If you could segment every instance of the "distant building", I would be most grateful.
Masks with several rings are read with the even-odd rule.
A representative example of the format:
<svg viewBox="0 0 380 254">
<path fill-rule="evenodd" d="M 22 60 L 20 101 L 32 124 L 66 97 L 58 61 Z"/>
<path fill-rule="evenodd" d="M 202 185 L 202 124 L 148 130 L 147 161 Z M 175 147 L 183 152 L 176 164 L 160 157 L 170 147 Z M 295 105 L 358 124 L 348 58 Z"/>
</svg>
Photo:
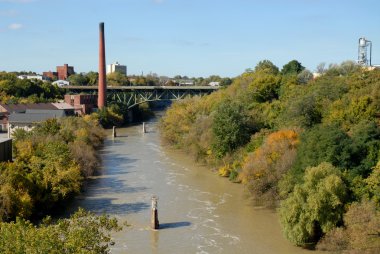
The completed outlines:
<svg viewBox="0 0 380 254">
<path fill-rule="evenodd" d="M 23 129 L 27 131 L 29 131 L 33 129 L 38 123 L 48 120 L 48 119 L 61 118 L 66 116 L 64 110 L 60 110 L 54 109 L 56 110 L 28 110 L 27 109 L 25 113 L 12 113 L 9 115 L 8 134 L 8 138 L 12 137 L 13 136 L 13 132 L 17 129 Z"/>
<path fill-rule="evenodd" d="M 214 82 L 210 82 L 208 85 L 213 87 L 218 86 L 220 86 L 220 82 L 212 81 Z"/>
<path fill-rule="evenodd" d="M 177 86 L 192 86 L 194 85 L 194 81 L 189 79 L 188 80 L 184 79 L 182 79 L 180 80 L 173 81 L 179 85 Z"/>
<path fill-rule="evenodd" d="M 63 66 L 57 66 L 57 72 L 58 80 L 65 80 L 71 75 L 75 74 L 73 66 L 68 66 L 68 64 L 64 64 Z"/>
<path fill-rule="evenodd" d="M 43 72 L 43 76 L 50 78 L 52 80 L 54 80 L 58 78 L 58 73 L 56 72 L 49 71 L 47 72 Z"/>
<path fill-rule="evenodd" d="M 55 111 L 60 110 L 64 112 L 66 116 L 74 115 L 74 107 L 66 103 L 29 103 L 25 104 L 0 104 L 0 131 L 8 131 L 9 127 L 9 119 L 11 114 L 14 113 L 25 114 L 26 112 L 33 113 L 39 113 L 43 114 L 45 112 L 51 112 Z"/>
<path fill-rule="evenodd" d="M 70 82 L 66 80 L 56 80 L 58 81 L 54 81 L 52 84 L 59 86 L 59 87 L 68 86 L 70 85 Z"/>
<path fill-rule="evenodd" d="M 49 79 L 48 77 L 41 75 L 37 75 L 37 74 L 35 75 L 19 75 L 18 78 L 21 79 L 27 79 L 31 80 L 36 79 L 34 80 L 48 81 Z"/>
<path fill-rule="evenodd" d="M 126 75 L 127 75 L 127 67 L 124 65 L 120 65 L 117 61 L 116 63 L 107 65 L 106 73 L 109 74 L 116 72 Z"/>
<path fill-rule="evenodd" d="M 71 105 L 65 102 L 61 102 L 57 103 L 52 103 L 52 104 L 55 108 L 59 110 L 63 110 L 64 111 L 66 116 L 74 116 L 75 114 L 75 110 L 74 106 Z"/>
<path fill-rule="evenodd" d="M 97 108 L 98 95 L 82 94 L 78 94 L 76 95 L 65 95 L 64 99 L 65 103 L 69 104 L 74 107 L 75 113 L 77 115 L 82 115 L 89 114 L 93 112 L 94 108 Z"/>
</svg>

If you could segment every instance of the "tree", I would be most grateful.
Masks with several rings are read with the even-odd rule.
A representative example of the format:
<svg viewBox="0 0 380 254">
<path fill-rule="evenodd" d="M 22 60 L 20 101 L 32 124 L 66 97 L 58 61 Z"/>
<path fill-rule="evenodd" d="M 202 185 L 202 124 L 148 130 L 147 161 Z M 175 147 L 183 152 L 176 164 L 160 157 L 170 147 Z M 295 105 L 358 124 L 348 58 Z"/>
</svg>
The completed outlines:
<svg viewBox="0 0 380 254">
<path fill-rule="evenodd" d="M 88 85 L 88 80 L 87 76 L 86 76 L 82 74 L 73 74 L 68 77 L 68 81 L 70 82 L 70 85 L 77 86 L 84 86 Z"/>
<path fill-rule="evenodd" d="M 360 203 L 356 203 L 351 204 L 347 212 L 344 216 L 344 227 L 336 228 L 327 233 L 325 237 L 317 244 L 317 249 L 321 250 L 337 252 L 347 251 L 349 253 L 358 253 L 375 254 L 380 253 L 380 212 L 377 210 L 375 202 L 367 201 L 362 200 Z"/>
<path fill-rule="evenodd" d="M 261 71 L 255 72 L 253 81 L 249 84 L 249 93 L 255 101 L 260 102 L 260 103 L 273 100 L 277 98 L 278 98 L 278 93 L 281 83 L 281 78 L 278 76 L 265 71 L 263 72 Z"/>
<path fill-rule="evenodd" d="M 297 75 L 297 79 L 300 84 L 307 84 L 309 81 L 313 79 L 313 75 L 309 70 L 305 69 L 303 70 Z"/>
<path fill-rule="evenodd" d="M 249 120 L 244 108 L 240 105 L 228 100 L 221 103 L 215 112 L 213 125 L 212 127 L 214 138 L 212 146 L 215 151 L 217 156 L 220 157 L 224 156 L 226 154 L 231 152 L 240 146 L 245 144 L 249 141 L 251 133 L 251 129 L 249 125 Z"/>
<path fill-rule="evenodd" d="M 262 60 L 256 65 L 254 71 L 257 72 L 263 72 L 269 74 L 277 75 L 279 72 L 279 71 L 278 67 L 274 65 L 271 61 L 267 60 Z"/>
<path fill-rule="evenodd" d="M 15 222 L 7 223 L 0 223 L 0 252 L 5 254 L 20 253 L 61 253 L 74 254 L 78 253 L 87 254 L 104 254 L 109 253 L 109 248 L 111 243 L 110 231 L 117 231 L 121 229 L 116 219 L 104 215 L 98 216 L 80 209 L 68 219 L 61 219 L 53 224 L 51 218 L 47 218 L 37 227 L 30 222 L 19 218 Z"/>
<path fill-rule="evenodd" d="M 297 176 L 301 175 L 306 167 L 315 166 L 323 162 L 328 162 L 337 167 L 344 168 L 348 168 L 350 164 L 350 147 L 351 141 L 349 136 L 336 125 L 327 125 L 329 126 L 319 125 L 309 131 L 302 133 L 300 144 L 298 148 L 297 157 L 296 161 L 292 170 Z"/>
<path fill-rule="evenodd" d="M 326 71 L 326 63 L 322 62 L 323 63 L 318 64 L 316 68 L 316 72 L 320 74 L 324 74 Z"/>
<path fill-rule="evenodd" d="M 98 81 L 98 73 L 96 72 L 91 71 L 87 73 L 86 76 L 88 80 L 88 85 L 92 86 L 97 85 Z"/>
<path fill-rule="evenodd" d="M 293 60 L 284 65 L 281 71 L 281 74 L 286 75 L 296 75 L 298 74 L 306 68 L 304 67 L 303 67 L 301 63 L 296 60 Z"/>
<path fill-rule="evenodd" d="M 114 72 L 107 75 L 107 84 L 110 86 L 126 86 L 130 84 L 128 78 L 123 74 L 118 72 Z"/>
<path fill-rule="evenodd" d="M 325 234 L 342 222 L 347 192 L 347 188 L 342 178 L 340 171 L 330 164 L 325 162 L 315 167 L 307 168 L 303 179 L 303 183 L 295 186 L 294 190 L 286 200 L 282 201 L 279 209 L 280 219 L 285 236 L 293 243 L 300 246 L 304 246 L 310 244 L 315 244 L 323 234 Z"/>
<path fill-rule="evenodd" d="M 233 80 L 230 78 L 222 78 L 220 82 L 220 86 L 225 87 L 226 87 L 232 84 Z"/>
<path fill-rule="evenodd" d="M 296 147 L 299 141 L 297 133 L 292 130 L 281 130 L 268 135 L 263 144 L 253 152 L 247 155 L 242 166 L 242 172 L 239 177 L 243 183 L 246 183 L 255 200 L 271 205 L 279 200 L 278 183 L 283 176 L 291 167 L 295 159 L 296 153 Z"/>
</svg>

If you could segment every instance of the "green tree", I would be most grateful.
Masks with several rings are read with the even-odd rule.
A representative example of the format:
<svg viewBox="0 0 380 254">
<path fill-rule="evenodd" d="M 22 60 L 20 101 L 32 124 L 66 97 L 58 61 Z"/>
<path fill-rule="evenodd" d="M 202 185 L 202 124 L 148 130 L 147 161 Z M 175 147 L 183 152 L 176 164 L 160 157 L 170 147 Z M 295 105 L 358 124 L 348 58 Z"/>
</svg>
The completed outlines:
<svg viewBox="0 0 380 254">
<path fill-rule="evenodd" d="M 342 168 L 348 168 L 350 164 L 350 147 L 351 141 L 349 136 L 336 125 L 327 125 L 329 126 L 319 125 L 309 131 L 305 131 L 301 136 L 301 141 L 299 147 L 298 146 L 297 158 L 293 168 L 293 172 L 297 176 L 302 176 L 304 169 L 310 166 L 316 166 L 323 162 L 327 162 L 331 163 L 335 166 Z"/>
<path fill-rule="evenodd" d="M 249 84 L 249 87 L 248 94 L 252 96 L 252 97 L 256 102 L 260 102 L 260 103 L 273 100 L 277 98 L 278 98 L 278 94 L 281 83 L 281 79 L 278 75 L 271 74 L 265 71 L 264 72 L 258 71 L 259 72 L 255 72 L 253 81 Z"/>
<path fill-rule="evenodd" d="M 269 74 L 277 75 L 279 72 L 279 71 L 278 67 L 274 65 L 271 61 L 267 60 L 262 60 L 256 65 L 254 71 L 257 72 L 263 72 Z"/>
<path fill-rule="evenodd" d="M 251 129 L 249 123 L 249 119 L 243 107 L 240 105 L 228 100 L 221 103 L 215 112 L 213 125 L 212 127 L 214 138 L 213 144 L 212 145 L 218 157 L 221 157 L 228 153 L 229 153 L 236 149 L 240 146 L 245 144 L 250 141 Z"/>
<path fill-rule="evenodd" d="M 68 81 L 70 82 L 70 85 L 77 86 L 84 86 L 88 85 L 88 80 L 87 76 L 86 76 L 82 74 L 73 74 L 68 77 Z"/>
<path fill-rule="evenodd" d="M 286 75 L 296 75 L 302 72 L 305 68 L 301 63 L 296 60 L 293 60 L 284 65 L 281 71 L 281 74 Z"/>
<path fill-rule="evenodd" d="M 347 194 L 347 189 L 340 172 L 337 168 L 328 163 L 321 163 L 320 165 L 306 169 L 303 179 L 303 183 L 295 186 L 294 190 L 287 199 L 281 202 L 279 213 L 281 222 L 285 236 L 293 243 L 297 245 L 303 246 L 316 243 L 322 235 L 330 231 L 343 221 L 344 206 Z"/>
<path fill-rule="evenodd" d="M 59 219 L 56 223 L 52 223 L 50 218 L 46 218 L 39 226 L 35 226 L 31 222 L 18 218 L 16 222 L 6 223 L 0 223 L 0 253 L 6 254 L 21 253 L 50 253 L 57 254 L 61 253 L 74 254 L 80 253 L 85 254 L 104 254 L 108 253 L 111 242 L 110 231 L 117 231 L 121 229 L 116 219 L 104 215 L 100 217 L 81 209 L 68 219 Z"/>
<path fill-rule="evenodd" d="M 97 85 L 98 81 L 98 73 L 96 72 L 91 71 L 87 73 L 86 76 L 88 81 L 88 85 L 93 86 Z"/>
<path fill-rule="evenodd" d="M 127 77 L 123 74 L 118 72 L 114 72 L 107 75 L 107 84 L 110 86 L 125 86 L 129 85 L 129 81 Z"/>
</svg>

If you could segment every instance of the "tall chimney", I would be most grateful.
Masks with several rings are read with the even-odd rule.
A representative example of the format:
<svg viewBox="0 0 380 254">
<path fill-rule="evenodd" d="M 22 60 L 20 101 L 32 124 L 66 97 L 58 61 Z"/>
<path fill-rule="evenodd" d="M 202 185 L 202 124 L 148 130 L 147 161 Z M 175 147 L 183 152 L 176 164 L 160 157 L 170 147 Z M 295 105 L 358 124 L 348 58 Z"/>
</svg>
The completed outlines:
<svg viewBox="0 0 380 254">
<path fill-rule="evenodd" d="M 105 57 L 105 45 L 104 28 L 104 24 L 103 22 L 99 24 L 99 72 L 98 93 L 98 108 L 101 109 L 106 106 L 106 71 L 105 66 L 106 68 Z"/>
</svg>

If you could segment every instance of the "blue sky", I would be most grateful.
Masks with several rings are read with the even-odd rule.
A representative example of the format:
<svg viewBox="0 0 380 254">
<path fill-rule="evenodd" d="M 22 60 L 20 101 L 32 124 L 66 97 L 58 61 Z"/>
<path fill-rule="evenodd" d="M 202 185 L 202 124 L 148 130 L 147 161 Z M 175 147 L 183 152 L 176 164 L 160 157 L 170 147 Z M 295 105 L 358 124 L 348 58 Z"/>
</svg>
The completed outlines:
<svg viewBox="0 0 380 254">
<path fill-rule="evenodd" d="M 356 60 L 358 39 L 364 36 L 373 42 L 373 63 L 380 63 L 380 1 L 374 0 L 189 0 L 0 0 L 0 70 L 11 71 L 29 70 L 39 72 L 50 70 L 55 70 L 55 66 L 67 63 L 74 66 L 76 72 L 98 71 L 98 32 L 99 22 L 105 22 L 107 64 L 117 61 L 128 66 L 128 74 L 155 73 L 169 76 L 186 75 L 193 77 L 215 75 L 235 77 L 248 68 L 253 68 L 260 60 L 267 59 L 280 67 L 295 58 L 312 71 L 320 62 L 339 63 L 346 60 Z"/>
</svg>

